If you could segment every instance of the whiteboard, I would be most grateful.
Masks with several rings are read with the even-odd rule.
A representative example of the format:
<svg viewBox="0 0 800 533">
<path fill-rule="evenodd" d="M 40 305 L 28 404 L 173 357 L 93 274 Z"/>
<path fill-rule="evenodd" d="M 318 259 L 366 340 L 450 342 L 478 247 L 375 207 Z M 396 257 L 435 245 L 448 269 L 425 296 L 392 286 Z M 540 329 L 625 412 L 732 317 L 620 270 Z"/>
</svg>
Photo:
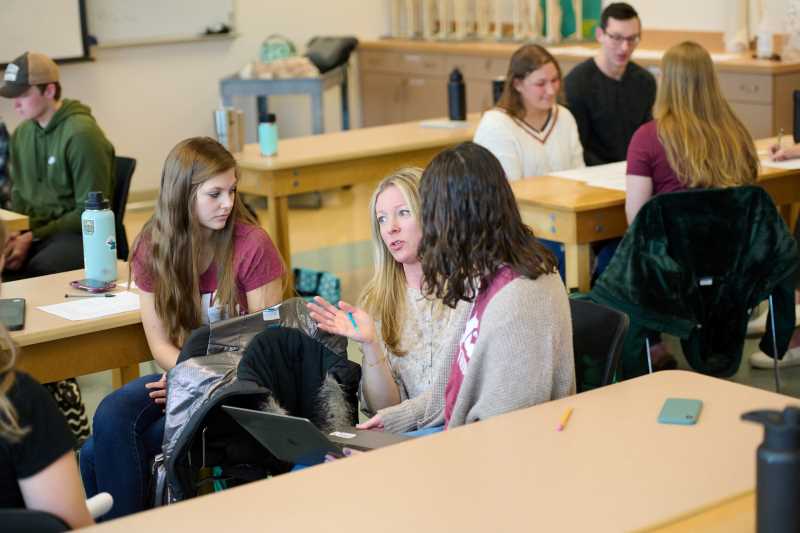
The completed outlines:
<svg viewBox="0 0 800 533">
<path fill-rule="evenodd" d="M 208 27 L 223 24 L 233 29 L 234 19 L 233 0 L 86 0 L 89 33 L 95 38 L 99 46 L 115 46 L 177 40 L 190 40 L 202 36 Z"/>
<path fill-rule="evenodd" d="M 26 51 L 34 51 L 46 54 L 55 60 L 75 59 L 87 57 L 81 14 L 81 0 L 2 0 L 0 19 L 0 63 L 8 63 Z"/>
</svg>

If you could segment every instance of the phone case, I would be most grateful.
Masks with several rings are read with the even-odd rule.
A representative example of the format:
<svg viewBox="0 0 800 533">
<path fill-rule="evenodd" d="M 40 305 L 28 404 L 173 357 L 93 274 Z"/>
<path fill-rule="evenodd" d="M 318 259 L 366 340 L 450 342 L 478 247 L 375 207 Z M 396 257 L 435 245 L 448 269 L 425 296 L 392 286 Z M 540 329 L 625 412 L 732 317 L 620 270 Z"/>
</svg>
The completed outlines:
<svg viewBox="0 0 800 533">
<path fill-rule="evenodd" d="M 25 317 L 25 299 L 21 298 L 14 298 L 10 299 L 0 299 L 0 320 L 7 329 L 11 331 L 16 331 L 24 329 Z"/>
<path fill-rule="evenodd" d="M 658 418 L 658 423 L 667 424 L 692 425 L 697 422 L 702 406 L 702 401 L 694 399 L 668 398 L 664 403 Z"/>
</svg>

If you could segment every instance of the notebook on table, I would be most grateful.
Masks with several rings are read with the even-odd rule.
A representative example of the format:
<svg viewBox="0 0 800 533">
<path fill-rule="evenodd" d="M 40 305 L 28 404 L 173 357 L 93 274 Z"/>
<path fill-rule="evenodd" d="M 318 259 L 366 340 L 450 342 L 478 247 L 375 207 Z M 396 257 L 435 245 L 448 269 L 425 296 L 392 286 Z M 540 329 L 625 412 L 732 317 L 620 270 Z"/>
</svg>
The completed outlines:
<svg viewBox="0 0 800 533">
<path fill-rule="evenodd" d="M 283 461 L 296 464 L 311 465 L 323 462 L 326 454 L 341 456 L 343 447 L 366 451 L 398 443 L 413 438 L 405 435 L 373 430 L 361 430 L 354 427 L 349 427 L 326 435 L 306 418 L 296 417 L 231 406 L 223 406 L 223 410 L 229 414 L 260 443 L 276 457 Z"/>
</svg>

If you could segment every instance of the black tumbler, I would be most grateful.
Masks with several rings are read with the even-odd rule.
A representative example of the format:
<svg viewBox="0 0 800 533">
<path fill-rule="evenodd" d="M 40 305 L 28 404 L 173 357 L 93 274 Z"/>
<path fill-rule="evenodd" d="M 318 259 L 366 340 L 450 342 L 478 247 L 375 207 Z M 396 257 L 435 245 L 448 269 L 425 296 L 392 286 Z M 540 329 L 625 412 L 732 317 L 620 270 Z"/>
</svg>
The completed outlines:
<svg viewBox="0 0 800 533">
<path fill-rule="evenodd" d="M 462 74 L 458 68 L 454 68 L 450 75 L 448 85 L 448 101 L 449 119 L 455 121 L 455 120 L 462 121 L 466 120 L 466 106 L 465 85 Z"/>
<path fill-rule="evenodd" d="M 795 143 L 800 143 L 800 90 L 793 91 L 794 116 L 793 125 L 793 137 Z"/>
<path fill-rule="evenodd" d="M 764 439 L 757 451 L 756 511 L 758 533 L 795 533 L 800 531 L 800 508 L 797 504 L 800 499 L 800 407 L 787 407 L 783 412 L 763 410 L 749 412 L 742 415 L 743 419 L 765 425 Z"/>
<path fill-rule="evenodd" d="M 492 80 L 492 87 L 493 105 L 497 105 L 499 100 L 502 95 L 505 83 L 505 77 L 499 77 Z"/>
</svg>

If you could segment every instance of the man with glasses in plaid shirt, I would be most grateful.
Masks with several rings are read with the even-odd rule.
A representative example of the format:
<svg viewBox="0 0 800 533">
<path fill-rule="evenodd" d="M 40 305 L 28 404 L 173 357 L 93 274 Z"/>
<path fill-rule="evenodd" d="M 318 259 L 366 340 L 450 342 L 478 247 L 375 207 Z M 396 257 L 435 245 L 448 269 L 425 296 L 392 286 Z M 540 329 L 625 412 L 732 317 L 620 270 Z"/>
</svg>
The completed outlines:
<svg viewBox="0 0 800 533">
<path fill-rule="evenodd" d="M 600 46 L 596 56 L 577 65 L 564 79 L 567 106 L 575 117 L 584 151 L 584 158 L 587 165 L 596 165 L 625 160 L 628 145 L 633 134 L 642 124 L 651 120 L 656 91 L 655 77 L 645 69 L 631 61 L 631 57 L 641 38 L 641 23 L 635 9 L 626 2 L 610 3 L 602 12 L 599 25 L 596 29 L 596 38 Z"/>
</svg>

